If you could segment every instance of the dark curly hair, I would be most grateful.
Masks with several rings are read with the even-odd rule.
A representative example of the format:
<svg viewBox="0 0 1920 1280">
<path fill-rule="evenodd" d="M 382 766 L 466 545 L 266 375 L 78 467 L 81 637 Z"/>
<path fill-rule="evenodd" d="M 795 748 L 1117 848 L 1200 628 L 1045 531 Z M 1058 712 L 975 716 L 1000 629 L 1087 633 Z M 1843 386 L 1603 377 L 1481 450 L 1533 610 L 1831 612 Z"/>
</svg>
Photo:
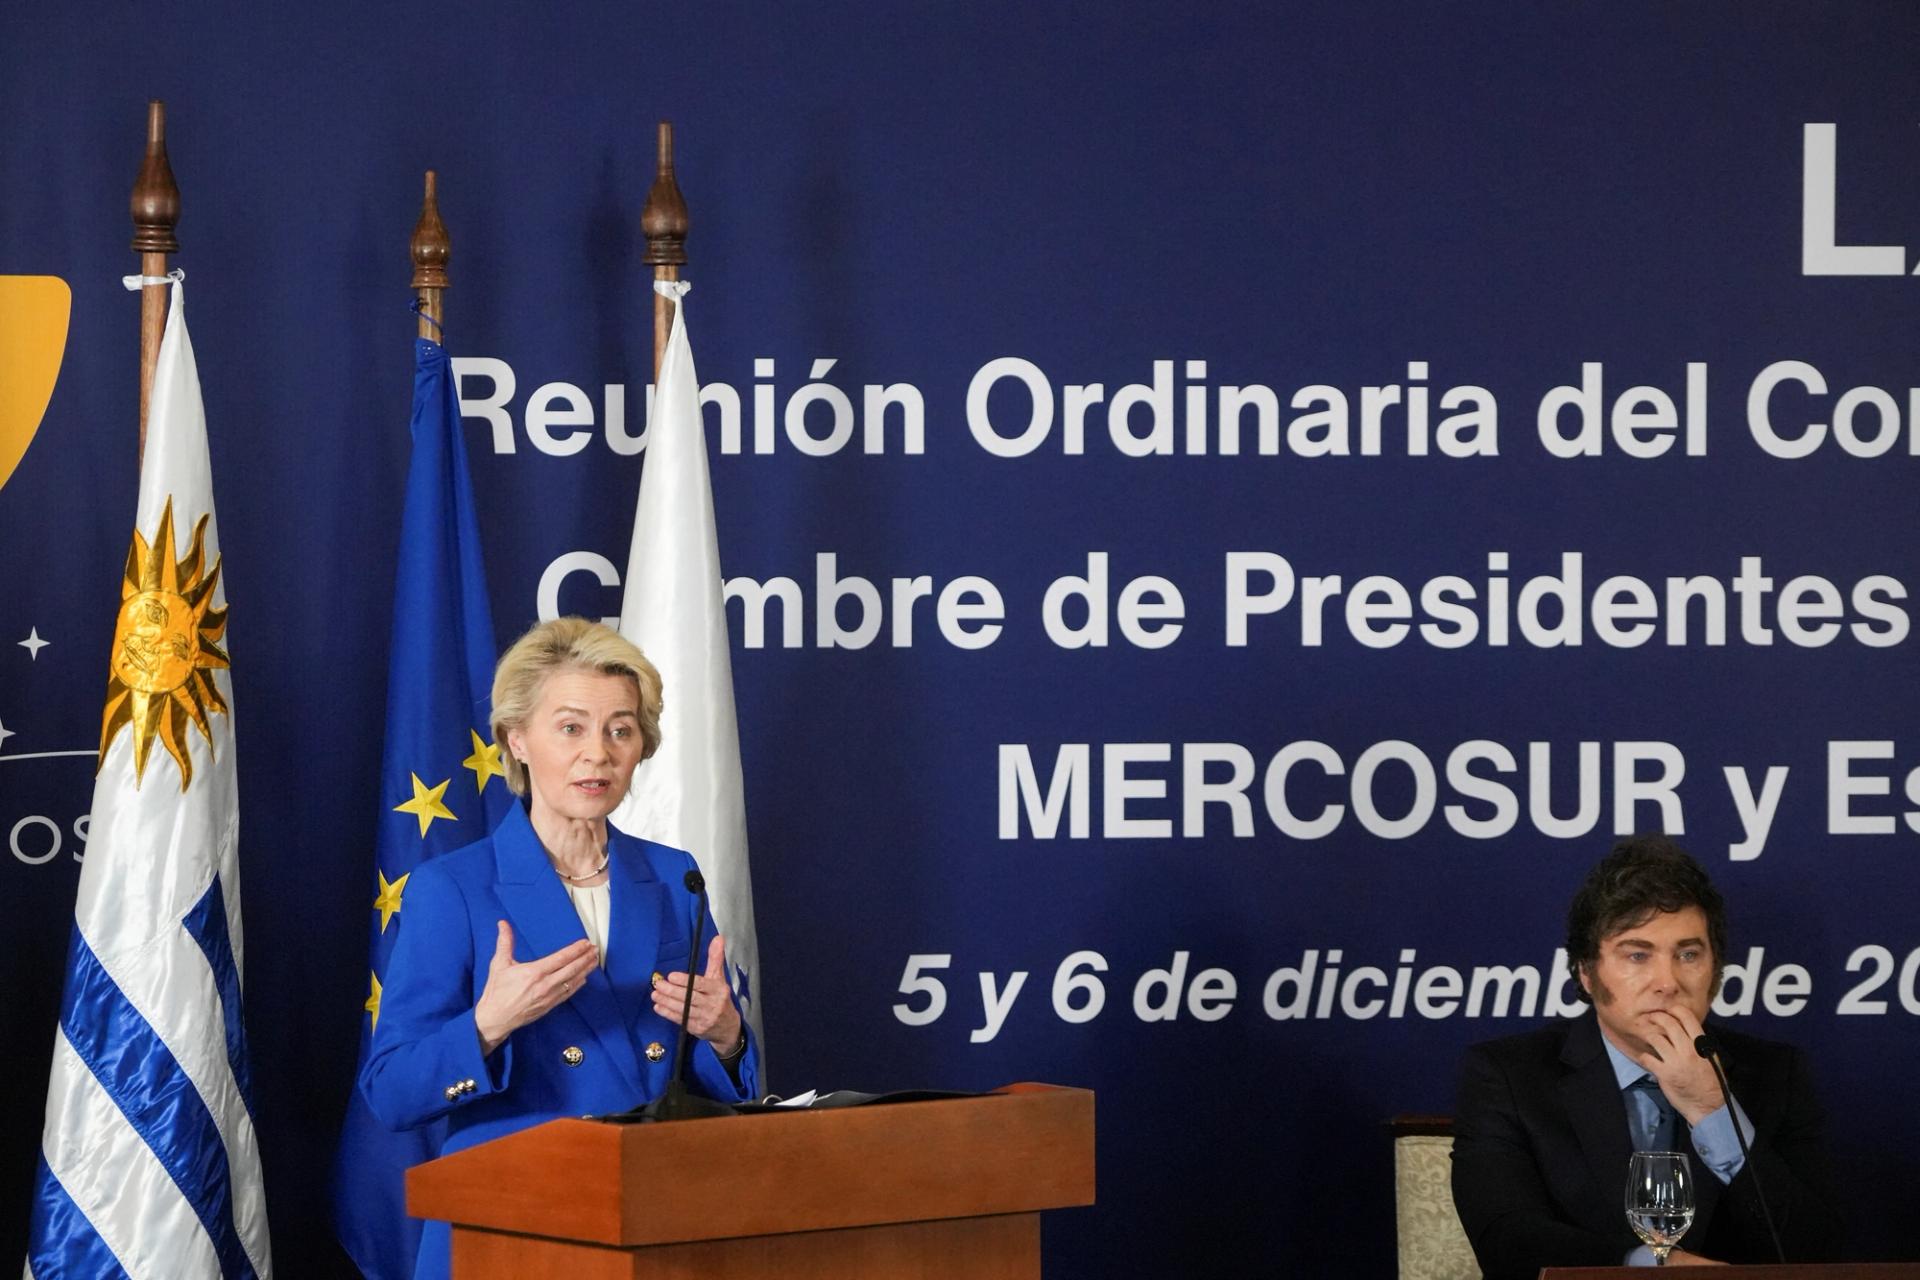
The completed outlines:
<svg viewBox="0 0 1920 1280">
<path fill-rule="evenodd" d="M 1566 944 L 1569 966 L 1577 974 L 1591 974 L 1603 939 L 1644 923 L 1657 914 L 1698 907 L 1706 918 L 1714 965 L 1713 994 L 1717 995 L 1728 950 L 1725 904 L 1701 865 L 1663 834 L 1642 834 L 1618 841 L 1608 855 L 1591 871 L 1568 908 Z M 1581 999 L 1591 999 L 1582 988 Z"/>
</svg>

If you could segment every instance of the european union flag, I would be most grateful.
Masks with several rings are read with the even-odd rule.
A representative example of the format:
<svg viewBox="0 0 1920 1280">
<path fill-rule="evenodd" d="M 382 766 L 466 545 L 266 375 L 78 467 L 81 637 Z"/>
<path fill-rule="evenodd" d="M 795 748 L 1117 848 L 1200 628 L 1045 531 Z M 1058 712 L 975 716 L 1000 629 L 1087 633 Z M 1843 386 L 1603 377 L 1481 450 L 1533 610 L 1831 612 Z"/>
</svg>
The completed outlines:
<svg viewBox="0 0 1920 1280">
<path fill-rule="evenodd" d="M 491 832 L 510 804 L 498 745 L 490 741 L 490 686 L 496 655 L 476 517 L 449 358 L 439 343 L 417 338 L 410 466 L 398 556 L 379 820 L 375 844 L 368 993 L 361 1025 L 360 1059 L 363 1063 L 379 1013 L 382 978 L 406 916 L 403 902 L 409 875 L 425 858 L 469 844 Z M 356 1090 L 351 1098 L 338 1149 L 333 1180 L 335 1223 L 341 1243 L 369 1280 L 403 1280 L 413 1274 L 421 1224 L 404 1213 L 404 1170 L 433 1156 L 442 1137 L 436 1127 L 396 1134 L 381 1127 Z"/>
</svg>

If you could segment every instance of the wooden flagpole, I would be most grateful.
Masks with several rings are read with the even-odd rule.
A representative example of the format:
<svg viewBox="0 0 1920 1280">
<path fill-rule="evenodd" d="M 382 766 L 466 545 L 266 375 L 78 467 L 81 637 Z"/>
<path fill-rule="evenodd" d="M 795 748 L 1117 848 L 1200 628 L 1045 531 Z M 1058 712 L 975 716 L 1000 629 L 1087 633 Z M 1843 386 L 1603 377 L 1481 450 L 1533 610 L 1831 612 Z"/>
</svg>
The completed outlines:
<svg viewBox="0 0 1920 1280">
<path fill-rule="evenodd" d="M 180 193 L 169 164 L 165 142 L 165 115 L 162 101 L 149 101 L 146 150 L 143 163 L 133 188 L 130 201 L 134 232 L 131 248 L 140 255 L 141 274 L 150 279 L 164 277 L 168 270 L 167 257 L 180 249 L 174 230 L 180 214 Z M 141 290 L 141 355 L 139 421 L 142 455 L 154 373 L 166 321 L 169 297 L 166 284 L 146 284 Z"/>
<path fill-rule="evenodd" d="M 654 281 L 671 281 L 680 279 L 680 269 L 686 262 L 685 240 L 689 224 L 687 206 L 677 183 L 674 170 L 672 125 L 662 120 L 658 125 L 658 165 L 655 179 L 642 210 L 641 225 L 648 246 L 643 261 L 653 266 Z M 674 302 L 655 291 L 653 298 L 654 326 L 654 377 L 656 386 L 672 323 Z"/>
<path fill-rule="evenodd" d="M 409 242 L 414 269 L 412 284 L 420 304 L 420 317 L 417 327 L 418 336 L 440 342 L 442 335 L 436 326 L 444 324 L 443 291 L 450 286 L 447 270 L 450 259 L 450 239 L 437 209 L 436 171 L 426 170 L 422 211 Z"/>
</svg>

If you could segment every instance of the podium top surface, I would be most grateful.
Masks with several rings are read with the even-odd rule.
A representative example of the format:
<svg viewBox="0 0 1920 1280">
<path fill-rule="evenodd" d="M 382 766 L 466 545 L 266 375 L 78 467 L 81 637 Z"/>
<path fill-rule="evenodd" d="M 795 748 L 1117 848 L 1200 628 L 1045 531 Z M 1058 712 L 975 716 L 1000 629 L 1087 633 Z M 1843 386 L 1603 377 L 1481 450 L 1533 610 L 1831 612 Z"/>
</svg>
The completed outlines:
<svg viewBox="0 0 1920 1280">
<path fill-rule="evenodd" d="M 740 1116 L 662 1124 L 620 1125 L 584 1120 L 555 1120 L 412 1168 L 406 1176 L 410 1214 L 469 1226 L 621 1246 L 633 1246 L 1021 1212 L 1091 1204 L 1094 1197 L 1094 1096 L 1089 1090 L 1016 1084 L 991 1095 L 872 1107 Z"/>
</svg>

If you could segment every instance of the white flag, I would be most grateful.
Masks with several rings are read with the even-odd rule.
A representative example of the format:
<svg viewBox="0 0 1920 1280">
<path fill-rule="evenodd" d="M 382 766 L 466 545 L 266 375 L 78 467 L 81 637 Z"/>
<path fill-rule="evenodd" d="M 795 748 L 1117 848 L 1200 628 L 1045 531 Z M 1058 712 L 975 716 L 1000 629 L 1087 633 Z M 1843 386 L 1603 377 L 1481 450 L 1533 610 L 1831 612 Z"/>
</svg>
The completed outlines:
<svg viewBox="0 0 1920 1280">
<path fill-rule="evenodd" d="M 684 286 L 663 285 L 661 290 L 679 298 L 656 387 L 622 604 L 620 633 L 640 646 L 661 673 L 664 689 L 661 749 L 635 775 L 633 788 L 612 819 L 623 831 L 691 852 L 708 882 L 715 922 L 726 938 L 730 982 L 758 1044 L 764 1079 L 760 973 L 752 903 L 740 751 L 711 487 L 695 371 L 684 322 Z"/>
<path fill-rule="evenodd" d="M 26 1275 L 35 1278 L 126 1275 L 136 1280 L 269 1277 L 271 1269 L 264 1190 L 250 1107 L 250 1084 L 240 1000 L 242 957 L 232 696 L 225 637 L 227 618 L 203 409 L 177 272 L 152 388 L 136 522 L 113 642 L 87 853 L 81 872 L 33 1202 Z"/>
</svg>

